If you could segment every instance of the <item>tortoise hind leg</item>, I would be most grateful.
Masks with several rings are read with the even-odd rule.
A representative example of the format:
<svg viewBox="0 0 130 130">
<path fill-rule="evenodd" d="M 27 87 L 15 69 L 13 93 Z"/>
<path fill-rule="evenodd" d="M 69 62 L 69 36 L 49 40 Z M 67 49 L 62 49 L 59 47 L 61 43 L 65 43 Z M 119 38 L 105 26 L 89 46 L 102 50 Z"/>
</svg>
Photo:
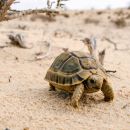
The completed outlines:
<svg viewBox="0 0 130 130">
<path fill-rule="evenodd" d="M 108 81 L 104 80 L 101 90 L 103 92 L 104 96 L 104 101 L 110 101 L 114 99 L 114 93 L 110 83 Z"/>
<path fill-rule="evenodd" d="M 73 93 L 71 101 L 71 105 L 76 108 L 78 107 L 78 104 L 79 100 L 81 97 L 84 91 L 84 85 L 82 84 L 78 84 L 80 85 L 76 85 L 76 87 Z"/>
<path fill-rule="evenodd" d="M 50 87 L 49 91 L 55 91 L 56 90 L 54 86 L 50 83 L 49 82 Z"/>
</svg>

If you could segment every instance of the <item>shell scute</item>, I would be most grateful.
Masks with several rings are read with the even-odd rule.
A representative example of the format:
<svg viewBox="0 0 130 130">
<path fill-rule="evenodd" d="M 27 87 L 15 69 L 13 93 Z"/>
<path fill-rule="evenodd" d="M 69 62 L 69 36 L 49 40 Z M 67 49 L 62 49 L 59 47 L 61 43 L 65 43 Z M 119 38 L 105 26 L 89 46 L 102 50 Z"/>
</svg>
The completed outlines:
<svg viewBox="0 0 130 130">
<path fill-rule="evenodd" d="M 47 72 L 46 77 L 45 75 L 45 80 L 46 80 L 51 83 L 54 83 L 58 85 L 65 86 L 70 86 L 82 83 L 83 81 L 87 79 L 90 75 L 99 73 L 102 77 L 103 76 L 106 74 L 101 70 L 100 66 L 94 57 L 89 54 L 77 51 L 75 52 L 66 52 L 62 53 L 56 58 Z"/>
<path fill-rule="evenodd" d="M 72 56 L 72 57 L 67 60 L 63 65 L 63 66 L 60 70 L 61 72 L 69 74 L 73 74 L 79 72 L 81 69 L 79 61 L 77 58 Z"/>
<path fill-rule="evenodd" d="M 61 54 L 55 59 L 50 68 L 54 71 L 59 71 L 59 70 L 65 61 L 69 59 L 71 56 L 69 53 L 63 53 Z"/>
</svg>

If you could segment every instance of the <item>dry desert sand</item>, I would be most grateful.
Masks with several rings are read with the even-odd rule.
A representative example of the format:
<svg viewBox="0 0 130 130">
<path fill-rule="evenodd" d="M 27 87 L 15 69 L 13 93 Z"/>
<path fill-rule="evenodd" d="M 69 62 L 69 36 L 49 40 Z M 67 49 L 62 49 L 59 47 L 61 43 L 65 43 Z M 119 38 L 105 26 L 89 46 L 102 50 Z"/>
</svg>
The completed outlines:
<svg viewBox="0 0 130 130">
<path fill-rule="evenodd" d="M 51 19 L 42 14 L 25 16 L 14 20 L 6 21 L 0 23 L 0 130 L 5 130 L 5 128 L 9 128 L 11 130 L 22 130 L 28 127 L 29 130 L 130 130 L 130 9 L 119 9 L 115 10 L 109 10 L 97 11 L 93 10 L 89 11 L 65 11 Z M 104 66 L 107 69 L 118 71 L 115 74 L 111 73 L 110 76 L 115 95 L 114 101 L 109 103 L 103 101 L 103 95 L 101 92 L 84 95 L 80 102 L 80 106 L 79 110 L 75 109 L 70 106 L 70 96 L 64 99 L 62 95 L 57 92 L 52 92 L 48 91 L 49 87 L 48 83 L 44 79 L 47 70 L 57 55 L 63 52 L 62 48 L 69 48 L 70 51 L 78 50 L 87 52 L 87 49 L 80 40 L 86 37 L 91 37 L 94 36 L 97 40 L 97 52 L 105 48 L 106 48 L 106 52 Z M 8 36 L 11 32 L 15 33 L 19 33 L 25 36 L 26 44 L 33 44 L 33 48 L 29 49 L 21 48 L 18 46 L 10 44 Z M 35 60 L 34 58 L 36 54 L 41 52 L 45 55 L 48 51 L 48 42 L 51 46 L 51 49 L 48 55 L 41 60 Z M 118 47 L 116 49 L 113 43 L 114 41 Z"/>
</svg>

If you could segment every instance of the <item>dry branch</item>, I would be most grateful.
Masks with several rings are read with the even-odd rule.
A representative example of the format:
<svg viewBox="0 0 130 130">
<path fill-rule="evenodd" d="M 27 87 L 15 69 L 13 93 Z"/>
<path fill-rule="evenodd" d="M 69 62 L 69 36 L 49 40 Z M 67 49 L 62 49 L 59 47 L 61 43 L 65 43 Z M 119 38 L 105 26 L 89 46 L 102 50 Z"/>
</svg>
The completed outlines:
<svg viewBox="0 0 130 130">
<path fill-rule="evenodd" d="M 117 43 L 106 37 L 103 38 L 108 41 L 110 43 L 114 45 L 114 49 L 117 50 Z"/>
<path fill-rule="evenodd" d="M 60 5 L 61 0 L 57 0 L 57 9 Z"/>
<path fill-rule="evenodd" d="M 34 10 L 27 10 L 19 12 L 13 12 L 8 15 L 7 15 L 6 19 L 9 20 L 17 18 L 28 15 L 32 14 L 45 13 L 49 15 L 50 14 L 59 14 L 59 11 L 58 10 L 46 9 L 38 9 Z"/>
<path fill-rule="evenodd" d="M 56 2 L 52 1 L 54 2 L 50 2 L 50 0 L 47 0 L 47 8 L 50 9 L 52 8 L 52 5 Z"/>
<path fill-rule="evenodd" d="M 100 51 L 98 55 L 99 59 L 99 61 L 103 66 L 104 62 L 105 52 L 105 49 L 103 50 L 101 52 Z"/>
<path fill-rule="evenodd" d="M 63 48 L 61 49 L 65 52 L 69 52 L 69 48 Z"/>
<path fill-rule="evenodd" d="M 57 3 L 56 8 L 62 8 L 66 5 L 61 2 L 65 1 L 69 1 L 67 0 L 57 0 Z"/>
<path fill-rule="evenodd" d="M 3 21 L 5 17 L 5 15 L 6 15 L 8 10 L 9 10 L 11 5 L 12 5 L 15 0 L 8 0 L 6 1 L 2 4 L 0 4 L 0 21 Z"/>
<path fill-rule="evenodd" d="M 121 51 L 129 51 L 130 49 L 129 47 L 127 47 L 123 49 L 118 49 L 117 44 L 119 44 L 106 37 L 104 37 L 105 40 L 112 44 L 113 44 L 114 48 L 114 50 L 118 51 L 116 50 Z"/>
<path fill-rule="evenodd" d="M 81 41 L 85 44 L 83 45 L 87 46 L 90 53 L 92 55 L 95 57 L 96 57 L 95 51 L 96 49 L 97 44 L 96 46 L 96 41 L 94 37 L 92 38 L 86 38 L 82 40 Z"/>
<path fill-rule="evenodd" d="M 118 71 L 114 70 L 106 70 L 107 73 L 116 73 Z"/>
</svg>

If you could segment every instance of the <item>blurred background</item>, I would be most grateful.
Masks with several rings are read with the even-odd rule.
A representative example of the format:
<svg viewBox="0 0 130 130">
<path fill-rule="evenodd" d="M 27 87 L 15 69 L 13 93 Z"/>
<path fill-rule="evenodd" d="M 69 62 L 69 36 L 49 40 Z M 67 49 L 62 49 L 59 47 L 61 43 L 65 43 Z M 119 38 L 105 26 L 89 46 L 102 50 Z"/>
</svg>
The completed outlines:
<svg viewBox="0 0 130 130">
<path fill-rule="evenodd" d="M 130 0 L 69 0 L 65 2 L 67 10 L 68 9 L 76 9 L 80 10 L 85 9 L 98 9 L 113 8 L 121 8 L 130 7 Z M 20 3 L 19 3 L 12 5 L 12 8 L 15 9 L 19 10 L 32 9 L 41 8 L 46 7 L 47 0 L 33 0 L 33 3 L 32 0 L 19 0 Z M 53 2 L 57 0 L 49 0 Z M 53 7 L 55 7 L 55 4 L 53 4 Z"/>
</svg>

